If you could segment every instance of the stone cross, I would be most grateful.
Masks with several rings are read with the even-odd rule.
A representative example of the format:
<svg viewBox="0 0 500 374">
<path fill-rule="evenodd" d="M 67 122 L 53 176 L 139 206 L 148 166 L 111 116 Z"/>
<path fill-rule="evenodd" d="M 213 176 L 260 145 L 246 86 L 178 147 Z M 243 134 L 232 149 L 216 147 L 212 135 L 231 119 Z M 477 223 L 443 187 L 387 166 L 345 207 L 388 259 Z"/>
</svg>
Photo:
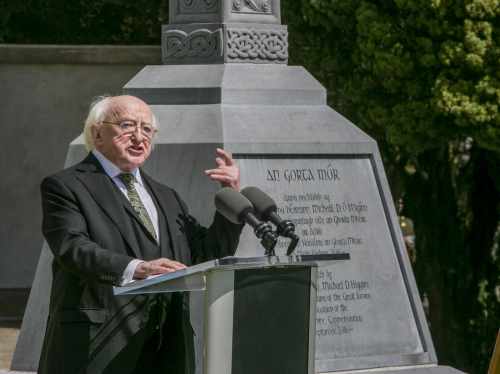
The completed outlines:
<svg viewBox="0 0 500 374">
<path fill-rule="evenodd" d="M 288 34 L 286 26 L 281 25 L 280 6 L 280 0 L 170 0 L 170 11 L 169 24 L 162 27 L 162 59 L 164 64 L 211 64 L 234 63 L 249 63 L 286 64 L 288 60 Z"/>
</svg>

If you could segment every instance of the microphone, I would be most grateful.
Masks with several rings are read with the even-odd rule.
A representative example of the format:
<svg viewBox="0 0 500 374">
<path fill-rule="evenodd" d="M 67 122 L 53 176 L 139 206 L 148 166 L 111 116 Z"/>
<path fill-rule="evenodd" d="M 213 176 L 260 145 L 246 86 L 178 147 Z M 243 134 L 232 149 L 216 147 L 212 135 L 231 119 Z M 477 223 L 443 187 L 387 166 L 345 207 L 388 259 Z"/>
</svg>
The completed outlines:
<svg viewBox="0 0 500 374">
<path fill-rule="evenodd" d="M 299 241 L 299 237 L 295 233 L 295 225 L 289 220 L 283 220 L 277 213 L 277 207 L 275 201 L 267 194 L 258 188 L 250 186 L 243 189 L 241 192 L 253 205 L 259 219 L 266 221 L 271 221 L 277 228 L 277 234 L 281 236 L 289 238 L 292 240 L 287 251 L 287 255 L 291 255 L 295 249 Z"/>
<path fill-rule="evenodd" d="M 274 249 L 277 242 L 277 235 L 273 232 L 272 228 L 268 223 L 260 221 L 256 216 L 254 208 L 251 202 L 243 195 L 230 187 L 225 187 L 216 193 L 215 198 L 215 204 L 217 211 L 230 221 L 236 224 L 247 223 L 252 227 L 257 238 L 261 239 L 261 243 L 266 250 L 265 254 L 268 256 L 275 256 Z"/>
</svg>

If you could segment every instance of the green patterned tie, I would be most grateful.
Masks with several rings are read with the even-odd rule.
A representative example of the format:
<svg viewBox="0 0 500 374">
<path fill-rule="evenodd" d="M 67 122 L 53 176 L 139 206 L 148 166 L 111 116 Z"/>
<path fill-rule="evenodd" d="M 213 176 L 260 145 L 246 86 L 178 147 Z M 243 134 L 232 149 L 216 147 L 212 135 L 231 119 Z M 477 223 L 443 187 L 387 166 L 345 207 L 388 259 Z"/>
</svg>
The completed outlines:
<svg viewBox="0 0 500 374">
<path fill-rule="evenodd" d="M 141 200 L 137 191 L 134 185 L 135 179 L 134 175 L 129 173 L 123 173 L 118 176 L 124 184 L 127 190 L 127 195 L 134 211 L 137 213 L 141 221 L 146 228 L 155 239 L 157 239 L 157 235 L 149 215 Z"/>
</svg>

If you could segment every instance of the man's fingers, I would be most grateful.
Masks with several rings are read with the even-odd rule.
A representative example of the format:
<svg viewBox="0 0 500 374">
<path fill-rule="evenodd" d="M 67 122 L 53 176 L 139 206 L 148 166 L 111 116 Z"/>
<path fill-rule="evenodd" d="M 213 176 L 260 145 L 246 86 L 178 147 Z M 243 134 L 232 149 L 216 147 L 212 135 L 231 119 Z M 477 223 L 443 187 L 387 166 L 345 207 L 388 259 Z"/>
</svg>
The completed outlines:
<svg viewBox="0 0 500 374">
<path fill-rule="evenodd" d="M 162 266 L 171 269 L 178 270 L 185 269 L 186 267 L 185 265 L 179 262 L 175 261 L 170 261 Z"/>
<path fill-rule="evenodd" d="M 240 186 L 240 176 L 239 169 L 237 165 L 231 155 L 231 154 L 220 148 L 217 148 L 216 152 L 217 154 L 216 160 L 217 168 L 205 170 L 205 174 L 214 181 L 220 182 L 223 187 L 229 187 L 233 188 L 239 192 Z"/>
<path fill-rule="evenodd" d="M 176 261 L 166 260 L 168 261 L 155 261 L 156 262 L 150 261 L 152 262 L 145 262 L 141 269 L 137 270 L 135 277 L 139 279 L 143 279 L 151 275 L 165 274 L 166 273 L 172 272 L 186 268 L 185 265 Z"/>
<path fill-rule="evenodd" d="M 222 167 L 222 168 L 213 169 L 207 170 L 205 172 L 208 176 L 215 175 L 223 175 L 232 176 L 235 172 L 231 169 Z"/>
<path fill-rule="evenodd" d="M 218 167 L 220 168 L 226 166 L 226 162 L 221 158 L 220 157 L 216 157 L 215 161 Z"/>
<path fill-rule="evenodd" d="M 217 173 L 218 174 L 212 174 L 208 176 L 213 180 L 221 182 L 226 182 L 230 183 L 234 181 L 236 179 L 231 176 L 230 175 Z"/>
<path fill-rule="evenodd" d="M 156 265 L 151 265 L 150 270 L 148 275 L 154 275 L 167 273 L 173 271 L 170 268 L 162 266 Z"/>
<path fill-rule="evenodd" d="M 208 175 L 209 175 L 220 172 L 220 170 L 218 169 L 208 169 L 210 170 L 205 170 L 205 174 Z"/>
<path fill-rule="evenodd" d="M 223 158 L 226 165 L 231 166 L 235 163 L 231 155 L 223 149 L 219 148 L 217 148 L 216 151 L 217 155 Z"/>
<path fill-rule="evenodd" d="M 151 275 L 161 274 L 165 273 L 169 271 L 169 269 L 162 267 L 151 262 L 143 262 L 139 264 L 138 264 L 135 271 L 134 276 L 134 278 L 139 279 L 143 279 Z"/>
<path fill-rule="evenodd" d="M 152 262 L 155 266 L 159 266 L 164 268 L 178 270 L 186 268 L 187 267 L 183 264 L 177 261 L 165 258 L 162 258 L 154 260 Z"/>
<path fill-rule="evenodd" d="M 205 170 L 206 175 L 210 176 L 215 175 L 226 175 L 230 176 L 233 174 L 232 170 L 225 168 L 219 168 L 215 169 Z"/>
<path fill-rule="evenodd" d="M 166 263 L 170 260 L 166 258 L 159 258 L 154 260 L 153 260 L 148 263 L 152 263 L 150 264 L 158 266 L 164 266 L 162 265 Z"/>
</svg>

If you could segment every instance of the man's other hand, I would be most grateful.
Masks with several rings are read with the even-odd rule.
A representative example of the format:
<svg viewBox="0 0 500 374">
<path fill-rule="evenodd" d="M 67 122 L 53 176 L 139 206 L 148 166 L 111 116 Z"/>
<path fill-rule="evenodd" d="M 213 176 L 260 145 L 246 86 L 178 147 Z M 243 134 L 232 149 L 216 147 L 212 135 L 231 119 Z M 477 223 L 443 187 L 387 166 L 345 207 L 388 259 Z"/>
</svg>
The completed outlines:
<svg viewBox="0 0 500 374">
<path fill-rule="evenodd" d="M 145 261 L 138 264 L 135 270 L 134 275 L 134 279 L 144 279 L 148 277 L 148 276 L 162 274 L 172 272 L 186 268 L 186 266 L 179 262 L 165 258 L 160 258 L 150 261 Z"/>
<path fill-rule="evenodd" d="M 233 188 L 238 191 L 240 190 L 240 173 L 239 168 L 230 154 L 223 149 L 217 148 L 216 150 L 217 156 L 215 160 L 218 168 L 213 169 L 205 170 L 206 175 L 213 180 L 221 183 L 223 187 L 229 187 Z"/>
</svg>

